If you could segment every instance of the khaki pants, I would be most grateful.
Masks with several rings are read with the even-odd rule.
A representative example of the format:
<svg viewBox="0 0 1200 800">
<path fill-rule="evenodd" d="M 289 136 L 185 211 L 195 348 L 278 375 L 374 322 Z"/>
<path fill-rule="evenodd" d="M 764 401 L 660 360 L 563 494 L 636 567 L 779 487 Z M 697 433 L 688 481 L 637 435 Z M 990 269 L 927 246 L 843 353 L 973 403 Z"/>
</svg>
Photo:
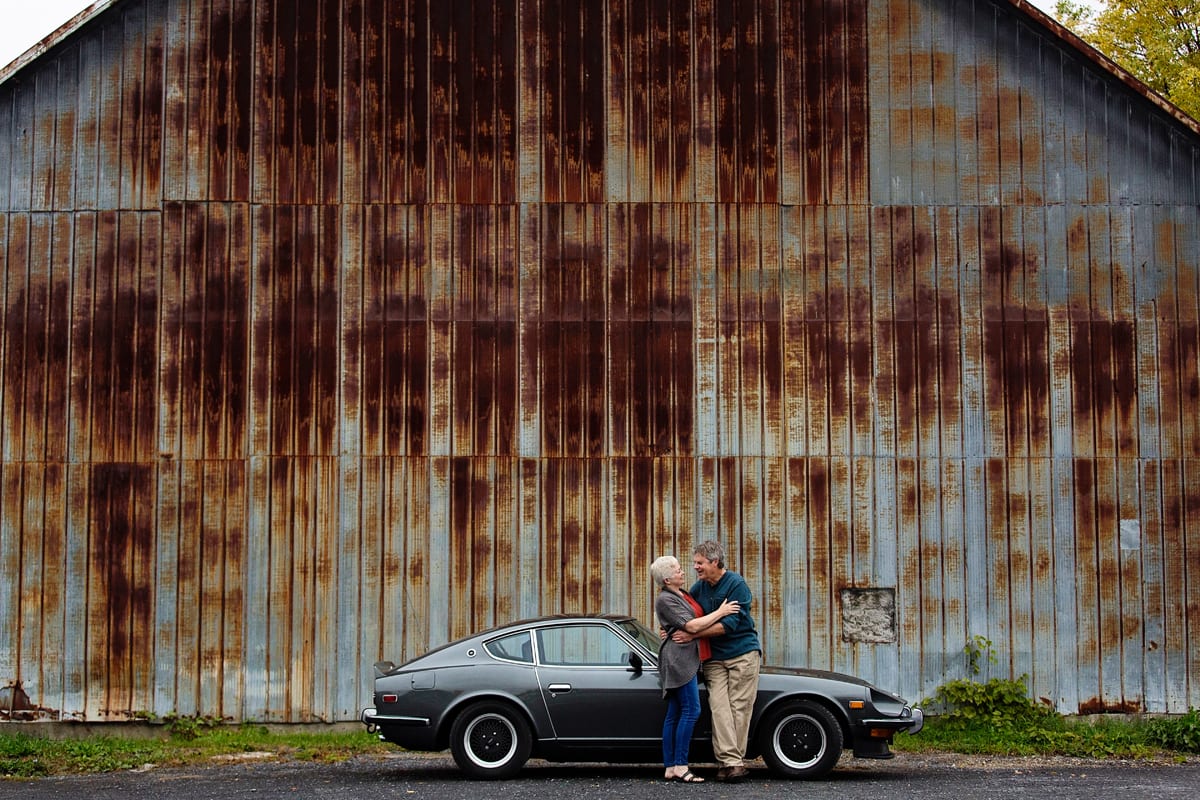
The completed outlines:
<svg viewBox="0 0 1200 800">
<path fill-rule="evenodd" d="M 712 719 L 712 742 L 716 760 L 720 767 L 742 766 L 747 746 L 748 730 L 757 692 L 761 655 L 757 650 L 728 660 L 710 660 L 702 664 Z"/>
</svg>

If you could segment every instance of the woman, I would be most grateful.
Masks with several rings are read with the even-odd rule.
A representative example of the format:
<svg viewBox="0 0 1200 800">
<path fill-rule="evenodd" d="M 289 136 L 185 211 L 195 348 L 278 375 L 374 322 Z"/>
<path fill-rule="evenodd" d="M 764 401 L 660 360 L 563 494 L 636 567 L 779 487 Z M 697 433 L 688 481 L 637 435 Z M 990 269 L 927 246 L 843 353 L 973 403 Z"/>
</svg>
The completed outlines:
<svg viewBox="0 0 1200 800">
<path fill-rule="evenodd" d="M 740 606 L 736 601 L 725 601 L 712 613 L 701 616 L 703 609 L 684 591 L 685 579 L 680 563 L 672 555 L 655 559 L 650 568 L 652 579 L 660 591 L 655 602 L 655 612 L 665 633 L 659 652 L 659 674 L 668 707 L 663 727 L 663 749 L 666 780 L 693 783 L 705 782 L 689 770 L 688 759 L 691 738 L 700 710 L 697 676 L 701 662 L 707 655 L 707 641 L 693 638 L 686 643 L 674 642 L 671 635 L 680 630 L 695 635 L 726 616 L 739 612 Z"/>
</svg>

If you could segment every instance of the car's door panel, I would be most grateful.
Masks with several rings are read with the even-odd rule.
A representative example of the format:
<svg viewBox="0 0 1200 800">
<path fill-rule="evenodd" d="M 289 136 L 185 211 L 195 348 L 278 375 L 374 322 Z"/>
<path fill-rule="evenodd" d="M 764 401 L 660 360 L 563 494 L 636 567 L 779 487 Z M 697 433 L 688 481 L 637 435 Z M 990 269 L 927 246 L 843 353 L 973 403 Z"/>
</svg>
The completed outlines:
<svg viewBox="0 0 1200 800">
<path fill-rule="evenodd" d="M 656 669 L 637 660 L 638 666 L 630 665 L 630 645 L 605 626 L 577 626 L 543 629 L 538 636 L 539 658 L 537 673 L 546 707 L 559 740 L 644 740 L 661 739 L 664 707 Z"/>
</svg>

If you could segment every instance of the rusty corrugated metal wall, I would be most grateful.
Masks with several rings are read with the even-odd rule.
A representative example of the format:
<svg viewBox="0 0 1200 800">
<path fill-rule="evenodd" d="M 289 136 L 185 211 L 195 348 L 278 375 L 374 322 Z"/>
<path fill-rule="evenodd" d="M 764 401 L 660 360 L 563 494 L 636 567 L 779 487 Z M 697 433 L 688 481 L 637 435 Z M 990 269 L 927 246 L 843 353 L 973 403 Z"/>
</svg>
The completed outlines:
<svg viewBox="0 0 1200 800">
<path fill-rule="evenodd" d="M 992 674 L 1029 675 L 1032 692 L 1066 711 L 1200 707 L 1200 131 L 1133 91 L 1018 6 L 981 0 L 609 0 L 595 3 L 536 0 L 131 0 L 116 2 L 0 84 L 0 404 L 0 684 L 19 680 L 47 716 L 114 720 L 145 712 L 293 721 L 353 719 L 369 696 L 369 664 L 378 657 L 404 658 L 481 626 L 548 611 L 631 610 L 650 621 L 649 560 L 719 537 L 754 588 L 769 661 L 849 670 L 916 698 L 966 671 L 961 648 L 970 636 L 988 636 L 1000 658 Z M 894 608 L 894 625 L 862 635 L 848 588 Z"/>
</svg>

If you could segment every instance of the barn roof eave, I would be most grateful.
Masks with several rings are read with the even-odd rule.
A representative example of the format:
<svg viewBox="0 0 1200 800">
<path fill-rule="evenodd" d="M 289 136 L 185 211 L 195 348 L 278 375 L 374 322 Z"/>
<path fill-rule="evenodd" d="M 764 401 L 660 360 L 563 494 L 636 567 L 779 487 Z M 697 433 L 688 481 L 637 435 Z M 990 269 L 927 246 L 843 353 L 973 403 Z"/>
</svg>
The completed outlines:
<svg viewBox="0 0 1200 800">
<path fill-rule="evenodd" d="M 1008 0 L 1011 4 L 1043 25 L 1093 63 L 1137 93 L 1145 97 L 1155 105 L 1195 133 L 1200 135 L 1200 122 L 1193 118 L 1173 103 L 1162 96 L 1131 73 L 1109 58 L 1061 23 L 1035 6 L 1028 0 Z"/>
</svg>

